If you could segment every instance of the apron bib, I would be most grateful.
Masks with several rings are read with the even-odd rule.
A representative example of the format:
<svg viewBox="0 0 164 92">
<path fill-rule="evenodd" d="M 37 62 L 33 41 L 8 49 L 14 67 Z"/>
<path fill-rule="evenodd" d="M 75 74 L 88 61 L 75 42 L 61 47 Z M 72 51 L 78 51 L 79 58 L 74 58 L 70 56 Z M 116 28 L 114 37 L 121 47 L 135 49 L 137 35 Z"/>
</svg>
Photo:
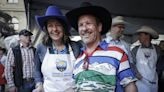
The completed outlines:
<svg viewBox="0 0 164 92">
<path fill-rule="evenodd" d="M 66 92 L 66 89 L 67 90 L 71 90 L 72 91 L 67 91 L 67 92 L 74 92 L 73 91 L 72 87 L 74 86 L 74 81 L 72 77 L 73 71 L 73 63 L 75 62 L 75 58 L 72 51 L 71 50 L 70 54 L 51 54 L 50 55 L 49 50 L 48 48 L 44 59 L 42 63 L 41 70 L 43 74 L 44 79 L 43 88 L 44 86 L 44 91 L 47 92 Z"/>
<path fill-rule="evenodd" d="M 138 92 L 157 92 L 158 90 L 158 78 L 156 70 L 157 58 L 157 54 L 154 46 L 153 45 L 153 49 L 145 48 L 141 48 L 141 46 L 140 46 L 137 52 L 136 58 L 137 62 L 136 61 L 136 66 L 139 72 L 142 76 L 143 77 L 142 79 L 137 81 L 136 83 L 138 90 Z"/>
</svg>

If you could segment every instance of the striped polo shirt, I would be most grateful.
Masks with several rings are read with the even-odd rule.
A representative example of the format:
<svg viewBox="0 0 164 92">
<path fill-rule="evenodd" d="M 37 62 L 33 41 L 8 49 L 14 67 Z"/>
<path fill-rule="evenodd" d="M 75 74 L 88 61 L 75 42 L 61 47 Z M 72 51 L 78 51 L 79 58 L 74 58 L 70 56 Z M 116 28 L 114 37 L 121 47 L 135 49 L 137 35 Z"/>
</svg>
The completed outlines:
<svg viewBox="0 0 164 92">
<path fill-rule="evenodd" d="M 116 85 L 122 85 L 124 86 L 131 82 L 135 79 L 135 77 L 130 67 L 127 55 L 126 54 L 123 50 L 119 48 L 114 46 L 110 46 L 105 42 L 101 42 L 94 52 L 92 54 L 88 55 L 85 50 L 82 50 L 82 52 L 78 59 L 76 61 L 74 65 L 74 72 L 73 70 L 76 86 L 76 90 L 77 92 L 84 91 L 103 92 L 116 92 Z M 87 70 L 83 68 L 84 63 L 84 59 L 85 61 L 87 57 L 88 63 L 88 70 Z"/>
</svg>

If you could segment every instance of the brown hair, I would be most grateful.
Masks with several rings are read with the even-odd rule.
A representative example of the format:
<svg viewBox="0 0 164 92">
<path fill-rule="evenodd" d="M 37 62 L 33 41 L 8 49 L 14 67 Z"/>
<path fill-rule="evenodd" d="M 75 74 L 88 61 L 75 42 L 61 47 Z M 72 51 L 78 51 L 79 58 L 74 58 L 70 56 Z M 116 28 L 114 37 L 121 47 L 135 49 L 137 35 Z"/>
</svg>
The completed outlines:
<svg viewBox="0 0 164 92">
<path fill-rule="evenodd" d="M 64 33 L 62 40 L 64 44 L 66 44 L 70 42 L 70 37 L 69 39 L 70 34 L 68 29 L 67 31 L 67 28 L 64 22 L 65 21 L 63 21 L 59 19 L 57 19 L 62 25 L 64 29 L 63 31 Z M 42 43 L 47 46 L 51 46 L 52 42 L 52 40 L 49 35 L 47 29 L 47 22 L 46 24 L 47 20 L 45 23 L 45 27 L 42 29 L 45 30 L 46 35 L 43 37 L 43 39 Z"/>
</svg>

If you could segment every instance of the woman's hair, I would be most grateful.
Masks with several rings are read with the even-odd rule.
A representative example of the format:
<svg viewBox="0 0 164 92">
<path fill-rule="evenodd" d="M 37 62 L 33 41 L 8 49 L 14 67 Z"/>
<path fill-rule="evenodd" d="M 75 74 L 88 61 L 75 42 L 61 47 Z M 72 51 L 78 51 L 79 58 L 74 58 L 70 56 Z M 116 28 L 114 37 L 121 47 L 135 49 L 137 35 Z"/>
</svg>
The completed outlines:
<svg viewBox="0 0 164 92">
<path fill-rule="evenodd" d="M 64 34 L 62 40 L 64 44 L 68 44 L 70 41 L 70 37 L 69 39 L 70 34 L 68 29 L 67 31 L 67 26 L 64 21 L 63 21 L 59 19 L 57 19 L 62 25 L 64 29 L 63 30 Z M 52 42 L 52 40 L 49 35 L 47 29 L 47 22 L 43 23 L 45 24 L 44 30 L 46 34 L 45 35 L 43 38 L 43 39 L 42 43 L 46 46 L 51 46 Z"/>
</svg>

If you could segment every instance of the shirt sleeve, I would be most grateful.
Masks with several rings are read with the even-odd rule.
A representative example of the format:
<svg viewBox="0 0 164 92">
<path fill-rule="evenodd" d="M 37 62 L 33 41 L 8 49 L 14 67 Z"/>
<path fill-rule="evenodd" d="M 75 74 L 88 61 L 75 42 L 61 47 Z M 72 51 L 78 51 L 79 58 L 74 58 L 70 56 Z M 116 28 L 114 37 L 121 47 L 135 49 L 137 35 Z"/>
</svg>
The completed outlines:
<svg viewBox="0 0 164 92">
<path fill-rule="evenodd" d="M 44 57 L 45 52 L 46 53 L 45 49 L 46 51 L 46 48 L 44 48 L 40 45 L 38 45 L 37 50 L 36 48 L 34 63 L 35 61 L 35 66 L 34 75 L 35 83 L 37 84 L 38 83 L 42 83 L 43 81 L 43 75 L 41 71 L 41 67 Z M 42 56 L 42 60 L 41 58 Z M 44 51 L 43 52 L 43 50 L 44 50 Z"/>
<path fill-rule="evenodd" d="M 118 74 L 117 74 L 120 81 L 120 84 L 124 86 L 128 85 L 129 83 L 137 80 L 134 74 L 134 73 L 131 68 L 129 62 L 127 54 L 124 52 L 122 57 L 120 61 L 119 69 L 118 70 Z"/>
<path fill-rule="evenodd" d="M 14 66 L 14 55 L 12 49 L 13 48 L 10 48 L 7 55 L 7 59 L 5 63 L 5 75 L 7 82 L 8 86 L 10 87 L 15 86 L 14 82 L 14 78 L 12 77 L 14 77 L 13 73 L 15 64 Z"/>
</svg>

